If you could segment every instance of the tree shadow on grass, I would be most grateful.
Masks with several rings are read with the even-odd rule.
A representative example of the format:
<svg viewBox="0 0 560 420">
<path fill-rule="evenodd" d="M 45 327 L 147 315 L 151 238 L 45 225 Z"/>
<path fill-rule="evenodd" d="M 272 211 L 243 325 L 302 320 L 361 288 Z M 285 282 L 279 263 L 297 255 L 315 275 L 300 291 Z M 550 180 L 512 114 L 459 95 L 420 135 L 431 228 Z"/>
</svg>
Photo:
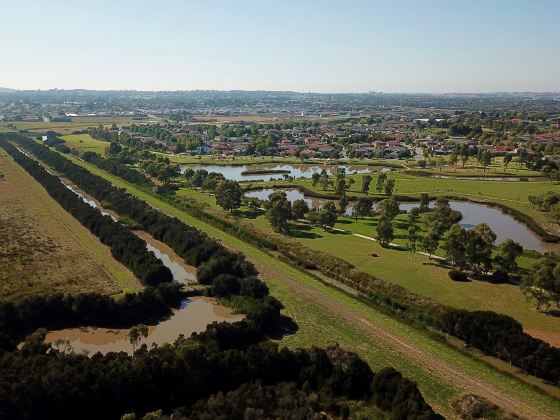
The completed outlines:
<svg viewBox="0 0 560 420">
<path fill-rule="evenodd" d="M 238 209 L 233 212 L 234 215 L 245 218 L 250 219 L 254 219 L 263 214 L 265 213 L 262 210 L 258 209 Z"/>
<path fill-rule="evenodd" d="M 268 334 L 268 337 L 272 339 L 279 340 L 288 335 L 292 335 L 296 333 L 299 329 L 298 325 L 293 321 L 293 319 L 285 315 L 281 315 L 279 320 L 278 325 L 276 330 Z"/>
<path fill-rule="evenodd" d="M 544 312 L 544 313 L 549 316 L 556 317 L 560 317 L 560 310 L 558 309 L 551 309 Z"/>
<path fill-rule="evenodd" d="M 323 236 L 316 233 L 312 231 L 313 226 L 305 224 L 298 224 L 296 225 L 292 223 L 290 226 L 290 236 L 296 238 L 313 239 L 322 238 Z"/>
</svg>

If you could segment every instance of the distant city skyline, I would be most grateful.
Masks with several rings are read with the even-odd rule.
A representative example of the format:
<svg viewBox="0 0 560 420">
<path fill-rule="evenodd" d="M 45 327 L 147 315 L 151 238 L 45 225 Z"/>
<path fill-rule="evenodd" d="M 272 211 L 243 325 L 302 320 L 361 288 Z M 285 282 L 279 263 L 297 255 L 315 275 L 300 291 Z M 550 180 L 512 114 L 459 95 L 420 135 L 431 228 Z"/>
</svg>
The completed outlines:
<svg viewBox="0 0 560 420">
<path fill-rule="evenodd" d="M 558 54 L 560 1 L 550 0 L 535 2 L 516 0 L 424 1 L 352 1 L 317 0 L 272 2 L 251 0 L 202 2 L 167 0 L 157 3 L 142 1 L 100 1 L 82 6 L 68 0 L 53 0 L 46 5 L 38 0 L 19 0 L 2 5 L 3 17 L 0 33 L 3 45 L 0 87 L 18 89 L 72 89 L 166 91 L 185 90 L 256 90 L 337 93 L 367 92 L 412 93 L 560 92 L 560 58 Z"/>
</svg>

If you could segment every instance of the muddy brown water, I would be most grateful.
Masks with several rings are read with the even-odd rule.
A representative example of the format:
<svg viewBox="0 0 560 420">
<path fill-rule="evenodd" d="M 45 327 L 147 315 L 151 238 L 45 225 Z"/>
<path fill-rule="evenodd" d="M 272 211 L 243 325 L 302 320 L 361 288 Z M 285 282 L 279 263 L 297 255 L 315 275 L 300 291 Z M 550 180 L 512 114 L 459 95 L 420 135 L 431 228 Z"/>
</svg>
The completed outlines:
<svg viewBox="0 0 560 420">
<path fill-rule="evenodd" d="M 232 309 L 219 305 L 213 298 L 203 297 L 193 297 L 183 301 L 180 308 L 174 310 L 171 316 L 155 325 L 149 326 L 149 334 L 147 338 L 141 340 L 137 347 L 146 343 L 149 349 L 153 343 L 160 345 L 166 343 L 173 343 L 181 333 L 187 338 L 194 332 L 200 332 L 205 330 L 207 325 L 215 321 L 237 322 L 243 319 L 243 315 L 233 313 Z M 132 354 L 132 346 L 127 337 L 129 329 L 119 329 L 83 327 L 51 331 L 46 335 L 45 342 L 51 344 L 56 348 L 77 353 L 86 353 L 92 355 L 98 352 L 104 354 L 114 351 L 122 351 Z M 60 344 L 59 340 L 66 342 Z"/>
<path fill-rule="evenodd" d="M 174 281 L 184 284 L 192 284 L 197 283 L 196 272 L 196 268 L 185 263 L 183 259 L 178 256 L 171 248 L 164 243 L 155 239 L 144 231 L 135 231 L 135 234 L 141 238 L 146 242 L 148 250 L 153 252 L 157 258 L 161 260 L 164 265 L 170 269 L 173 275 Z"/>
</svg>

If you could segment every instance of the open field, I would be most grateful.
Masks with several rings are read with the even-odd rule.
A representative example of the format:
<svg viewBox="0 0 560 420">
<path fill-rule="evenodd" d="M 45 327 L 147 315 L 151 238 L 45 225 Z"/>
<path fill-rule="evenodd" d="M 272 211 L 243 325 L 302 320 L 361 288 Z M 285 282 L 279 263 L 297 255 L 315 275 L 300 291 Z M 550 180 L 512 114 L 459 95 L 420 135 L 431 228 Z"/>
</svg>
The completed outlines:
<svg viewBox="0 0 560 420">
<path fill-rule="evenodd" d="M 107 141 L 105 141 L 94 139 L 88 134 L 73 134 L 69 135 L 62 136 L 62 139 L 68 144 L 70 148 L 74 148 L 81 152 L 91 151 L 99 154 L 105 157 L 105 149 L 111 144 Z"/>
<path fill-rule="evenodd" d="M 390 365 L 400 370 L 408 377 L 416 381 L 427 400 L 440 412 L 450 417 L 455 416 L 448 403 L 463 391 L 484 395 L 492 401 L 521 415 L 531 418 L 553 418 L 560 415 L 560 401 L 544 395 L 525 384 L 449 347 L 443 343 L 428 337 L 417 330 L 380 313 L 368 305 L 342 292 L 326 286 L 318 280 L 286 264 L 258 249 L 220 230 L 197 219 L 126 182 L 92 165 L 73 158 L 73 161 L 143 199 L 153 206 L 197 228 L 222 241 L 226 246 L 242 252 L 255 262 L 273 292 L 285 305 L 285 313 L 293 318 L 300 328 L 295 334 L 284 338 L 280 343 L 292 347 L 329 344 L 337 342 L 344 347 L 356 351 L 375 369 Z"/>
<path fill-rule="evenodd" d="M 16 300 L 29 296 L 57 292 L 69 293 L 92 292 L 111 294 L 138 289 L 138 285 L 131 272 L 121 264 L 114 260 L 108 248 L 102 244 L 69 214 L 53 200 L 41 186 L 2 151 L 0 151 L 0 172 L 4 173 L 5 179 L 0 181 L 0 273 L 0 295 L 2 299 Z"/>
<path fill-rule="evenodd" d="M 117 124 L 118 126 L 134 124 L 140 121 L 125 117 L 72 117 L 70 122 L 10 122 L 17 128 L 6 128 L 5 123 L 0 126 L 0 131 L 4 131 L 27 130 L 31 132 L 45 132 L 50 130 L 58 132 L 64 135 L 70 134 L 76 130 L 85 130 L 91 127 L 95 127 L 102 125 L 105 127 L 110 128 L 113 123 Z M 153 120 L 153 117 L 148 120 L 141 120 L 140 122 L 147 122 Z"/>
</svg>

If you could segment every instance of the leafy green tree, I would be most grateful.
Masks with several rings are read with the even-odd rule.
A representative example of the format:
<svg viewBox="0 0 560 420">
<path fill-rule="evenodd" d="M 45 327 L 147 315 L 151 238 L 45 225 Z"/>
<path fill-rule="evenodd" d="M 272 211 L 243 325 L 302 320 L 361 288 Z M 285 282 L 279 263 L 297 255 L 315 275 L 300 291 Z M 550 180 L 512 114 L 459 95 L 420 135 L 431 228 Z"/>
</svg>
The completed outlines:
<svg viewBox="0 0 560 420">
<path fill-rule="evenodd" d="M 469 145 L 465 143 L 464 142 L 461 146 L 460 152 L 462 164 L 463 169 L 464 168 L 470 156 L 470 152 Z"/>
<path fill-rule="evenodd" d="M 357 217 L 361 217 L 362 219 L 366 216 L 370 216 L 373 203 L 373 202 L 370 198 L 364 197 L 360 197 L 357 202 L 354 209 L 354 213 L 357 220 Z"/>
<path fill-rule="evenodd" d="M 321 178 L 321 174 L 314 172 L 312 175 L 312 186 L 315 188 Z"/>
<path fill-rule="evenodd" d="M 367 174 L 365 175 L 363 175 L 362 178 L 361 193 L 365 194 L 366 195 L 368 194 L 370 186 L 372 179 L 371 175 Z"/>
<path fill-rule="evenodd" d="M 376 188 L 377 192 L 380 193 L 382 192 L 385 184 L 385 182 L 387 179 L 387 175 L 384 173 L 380 173 L 377 179 Z"/>
<path fill-rule="evenodd" d="M 467 231 L 457 224 L 454 224 L 449 230 L 447 237 L 445 240 L 444 247 L 446 257 L 451 263 L 462 271 L 466 269 L 468 265 L 466 249 L 468 240 L 469 240 Z"/>
<path fill-rule="evenodd" d="M 149 333 L 149 329 L 146 325 L 142 324 L 137 324 L 139 325 L 134 326 L 129 330 L 127 334 L 130 343 L 131 343 L 134 353 L 136 345 L 139 343 L 142 338 L 147 338 L 147 337 Z"/>
<path fill-rule="evenodd" d="M 432 254 L 436 251 L 439 245 L 440 236 L 436 229 L 430 229 L 421 237 L 421 249 L 429 254 L 429 259 L 431 259 Z"/>
<path fill-rule="evenodd" d="M 381 217 L 386 219 L 390 221 L 390 220 L 394 219 L 399 212 L 399 203 L 393 198 L 389 198 L 380 201 L 377 206 L 377 211 L 380 213 Z"/>
<path fill-rule="evenodd" d="M 420 201 L 419 206 L 420 212 L 425 212 L 429 209 L 429 205 L 430 201 L 429 196 L 427 193 L 421 193 L 420 197 Z"/>
<path fill-rule="evenodd" d="M 468 231 L 467 230 L 468 238 L 467 236 L 466 256 L 469 266 L 474 273 L 477 274 L 483 271 L 489 271 L 492 267 L 492 254 L 493 244 L 496 239 L 496 235 L 487 224 L 483 223 Z"/>
<path fill-rule="evenodd" d="M 346 190 L 346 180 L 343 178 L 339 178 L 337 177 L 335 181 L 335 194 L 339 196 L 343 196 L 345 194 Z"/>
<path fill-rule="evenodd" d="M 320 211 L 319 210 L 321 224 L 324 228 L 329 230 L 333 228 L 336 222 L 338 213 L 336 207 L 335 203 L 331 201 L 326 201 L 323 205 Z"/>
<path fill-rule="evenodd" d="M 418 233 L 419 229 L 415 224 L 411 224 L 408 229 L 408 247 L 412 252 L 416 252 L 419 237 Z"/>
<path fill-rule="evenodd" d="M 541 310 L 541 306 L 545 306 L 546 310 L 550 306 L 550 302 L 555 296 L 558 307 L 560 296 L 560 263 L 558 257 L 548 254 L 543 257 L 533 264 L 530 274 L 523 280 L 521 289 L 528 299 L 535 299 L 537 306 L 537 310 Z"/>
<path fill-rule="evenodd" d="M 233 211 L 241 206 L 242 200 L 243 192 L 238 182 L 231 180 L 226 179 L 219 182 L 215 193 L 216 203 L 227 211 Z"/>
<path fill-rule="evenodd" d="M 352 187 L 355 183 L 355 182 L 354 178 L 349 177 L 346 182 L 346 190 L 350 191 Z"/>
<path fill-rule="evenodd" d="M 330 183 L 329 177 L 327 172 L 326 169 L 322 169 L 320 177 L 321 185 L 323 190 L 326 190 L 328 187 Z"/>
<path fill-rule="evenodd" d="M 376 229 L 377 231 L 377 239 L 382 247 L 387 247 L 394 237 L 393 229 L 392 226 L 391 221 L 383 217 L 382 217 L 379 222 Z"/>
<path fill-rule="evenodd" d="M 299 200 L 295 200 L 292 204 L 292 215 L 295 220 L 304 218 L 305 214 L 310 211 L 309 207 L 307 203 L 304 199 L 297 199 Z"/>
<path fill-rule="evenodd" d="M 504 156 L 503 160 L 504 168 L 504 173 L 507 169 L 512 160 L 512 154 L 508 153 Z"/>
<path fill-rule="evenodd" d="M 269 196 L 269 200 L 265 205 L 265 218 L 271 225 L 274 231 L 279 232 L 289 232 L 289 225 L 288 221 L 292 218 L 291 204 L 287 197 L 286 193 L 282 191 L 276 191 Z"/>
<path fill-rule="evenodd" d="M 412 207 L 408 214 L 409 219 L 409 223 L 410 225 L 414 225 L 418 220 L 420 216 L 421 212 L 419 207 Z"/>
<path fill-rule="evenodd" d="M 395 185 L 395 180 L 393 179 L 388 179 L 385 184 L 384 187 L 384 191 L 386 195 L 390 196 L 393 194 L 393 190 Z"/>
<path fill-rule="evenodd" d="M 345 194 L 343 195 L 342 195 L 338 203 L 338 214 L 340 215 L 344 215 L 348 206 L 349 202 L 348 198 Z"/>
<path fill-rule="evenodd" d="M 523 247 L 519 243 L 515 242 L 511 239 L 507 239 L 499 244 L 497 248 L 497 254 L 494 258 L 494 265 L 503 272 L 508 273 L 516 270 L 518 266 L 516 261 L 517 257 L 521 256 L 523 252 Z"/>
</svg>

